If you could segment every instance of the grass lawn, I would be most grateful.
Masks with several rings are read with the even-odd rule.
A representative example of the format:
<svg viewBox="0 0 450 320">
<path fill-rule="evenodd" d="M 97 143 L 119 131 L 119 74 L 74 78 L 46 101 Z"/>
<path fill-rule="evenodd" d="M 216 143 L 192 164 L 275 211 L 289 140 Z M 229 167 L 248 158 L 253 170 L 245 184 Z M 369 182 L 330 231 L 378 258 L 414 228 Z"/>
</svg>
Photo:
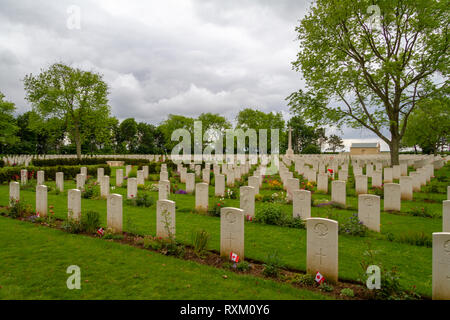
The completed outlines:
<svg viewBox="0 0 450 320">
<path fill-rule="evenodd" d="M 0 299 L 216 299 L 330 299 L 331 297 L 315 292 L 298 289 L 288 285 L 246 275 L 240 275 L 227 271 L 167 256 L 130 246 L 84 236 L 74 235 L 58 230 L 0 216 Z M 70 275 L 65 272 L 69 265 L 78 265 L 81 270 L 81 290 L 69 290 L 66 286 L 67 279 Z M 224 280 L 223 275 L 229 276 Z"/>
<path fill-rule="evenodd" d="M 406 289 L 416 286 L 417 293 L 431 298 L 432 264 L 432 248 L 407 244 L 388 240 L 388 235 L 392 234 L 396 237 L 411 231 L 423 232 L 429 236 L 433 232 L 442 231 L 441 217 L 438 212 L 442 212 L 442 201 L 447 195 L 434 193 L 427 197 L 422 192 L 412 201 L 402 201 L 402 212 L 395 214 L 387 212 L 381 212 L 381 234 L 370 232 L 367 237 L 339 235 L 339 279 L 358 281 L 362 271 L 360 264 L 364 257 L 364 253 L 369 247 L 376 251 L 376 263 L 388 268 L 394 267 L 398 268 L 401 285 Z M 269 252 L 277 251 L 282 263 L 287 267 L 303 271 L 306 269 L 306 230 L 247 222 L 245 222 L 245 256 L 256 260 L 265 261 Z M 183 195 L 171 194 L 170 199 L 176 202 L 176 238 L 185 243 L 191 243 L 191 233 L 202 228 L 211 234 L 209 248 L 218 251 L 220 243 L 220 219 L 217 217 L 194 213 L 193 210 L 195 199 L 193 195 Z M 146 208 L 129 206 L 124 203 L 124 230 L 141 235 L 156 235 L 156 205 Z M 357 199 L 353 194 L 350 186 L 346 209 L 312 207 L 312 216 L 328 217 L 330 214 L 341 223 L 357 211 Z M 54 206 L 55 215 L 59 218 L 67 219 L 67 191 L 61 194 L 51 191 L 48 195 L 48 204 Z M 100 212 L 102 224 L 106 227 L 106 200 L 82 199 L 82 211 L 93 210 Z M 413 207 L 425 207 L 437 213 L 437 217 L 431 218 L 412 216 L 409 211 Z M 21 190 L 21 200 L 35 207 L 35 192 L 31 190 Z M 8 205 L 8 185 L 0 185 L 0 205 Z M 226 199 L 226 206 L 239 207 L 239 199 Z M 292 213 L 292 205 L 279 204 L 286 213 Z M 112 192 L 126 196 L 126 188 L 115 188 Z M 65 190 L 76 187 L 74 181 L 65 181 Z M 330 196 L 314 193 L 313 199 L 330 199 Z M 210 186 L 210 205 L 214 204 L 214 187 Z M 269 194 L 273 192 L 264 184 L 260 193 Z M 111 185 L 115 183 L 115 168 L 111 175 Z M 450 172 L 450 165 L 439 170 L 446 173 Z M 158 196 L 157 192 L 150 192 L 155 200 Z M 264 204 L 256 202 L 256 210 Z M 47 181 L 47 185 L 54 186 L 54 181 Z M 152 175 L 151 178 L 158 179 L 158 175 Z M 425 201 L 432 198 L 434 202 Z"/>
</svg>

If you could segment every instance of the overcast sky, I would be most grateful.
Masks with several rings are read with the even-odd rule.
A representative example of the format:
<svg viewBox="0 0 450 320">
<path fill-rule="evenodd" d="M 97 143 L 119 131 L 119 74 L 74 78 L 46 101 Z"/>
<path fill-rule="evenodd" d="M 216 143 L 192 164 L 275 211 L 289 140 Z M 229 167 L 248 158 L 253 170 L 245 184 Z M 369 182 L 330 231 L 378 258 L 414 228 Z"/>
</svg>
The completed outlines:
<svg viewBox="0 0 450 320">
<path fill-rule="evenodd" d="M 281 111 L 286 119 L 290 117 L 285 98 L 291 93 L 305 86 L 301 74 L 291 69 L 291 62 L 295 59 L 298 49 L 295 28 L 310 6 L 310 1 L 294 0 L 202 0 L 167 0 L 163 1 L 149 0 L 98 0 L 94 1 L 36 0 L 0 0 L 0 91 L 6 95 L 6 99 L 15 102 L 19 113 L 29 110 L 29 106 L 25 100 L 22 80 L 27 73 L 36 73 L 54 63 L 59 61 L 103 74 L 110 89 L 109 99 L 113 114 L 121 120 L 132 117 L 139 121 L 157 124 L 171 113 L 197 117 L 202 112 L 220 113 L 233 122 L 238 111 L 246 106 L 266 111 Z M 365 130 L 355 130 L 345 129 L 342 133 L 347 145 L 353 140 L 379 141 L 376 136 Z M 76 29 L 76 12 L 80 10 L 80 28 Z M 387 148 L 383 143 L 382 150 Z"/>
</svg>

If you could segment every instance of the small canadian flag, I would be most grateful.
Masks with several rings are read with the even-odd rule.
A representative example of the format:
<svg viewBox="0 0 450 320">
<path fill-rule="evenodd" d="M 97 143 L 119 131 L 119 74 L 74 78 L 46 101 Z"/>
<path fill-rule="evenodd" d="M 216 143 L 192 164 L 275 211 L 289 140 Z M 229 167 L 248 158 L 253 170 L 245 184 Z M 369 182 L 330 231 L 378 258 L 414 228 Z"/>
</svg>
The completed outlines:
<svg viewBox="0 0 450 320">
<path fill-rule="evenodd" d="M 98 233 L 101 237 L 104 233 L 104 229 L 103 228 L 99 228 L 97 231 L 97 235 Z"/>
<path fill-rule="evenodd" d="M 247 221 L 252 221 L 252 219 L 253 219 L 251 215 L 247 215 Z"/>
<path fill-rule="evenodd" d="M 230 260 L 237 263 L 238 261 L 239 263 L 239 256 L 235 253 L 231 252 L 230 255 Z"/>
<path fill-rule="evenodd" d="M 315 281 L 320 284 L 322 284 L 325 280 L 324 276 L 319 273 L 321 272 L 317 272 L 315 277 Z"/>
<path fill-rule="evenodd" d="M 36 217 L 40 218 L 38 217 L 40 217 L 40 213 L 38 211 L 36 214 Z"/>
</svg>

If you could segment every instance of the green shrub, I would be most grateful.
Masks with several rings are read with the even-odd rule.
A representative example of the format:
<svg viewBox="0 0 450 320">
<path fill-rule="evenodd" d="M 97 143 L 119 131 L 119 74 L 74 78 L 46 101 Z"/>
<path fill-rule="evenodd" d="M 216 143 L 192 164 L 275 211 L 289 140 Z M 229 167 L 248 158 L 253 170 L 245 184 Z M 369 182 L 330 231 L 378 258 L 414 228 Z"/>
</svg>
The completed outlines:
<svg viewBox="0 0 450 320">
<path fill-rule="evenodd" d="M 332 292 L 334 289 L 335 288 L 331 285 L 325 282 L 324 282 L 319 285 L 319 289 L 324 292 Z"/>
<path fill-rule="evenodd" d="M 198 230 L 193 232 L 191 236 L 194 249 L 194 251 L 197 255 L 201 256 L 206 250 L 208 246 L 210 235 L 207 231 L 203 230 Z"/>
<path fill-rule="evenodd" d="M 94 211 L 87 211 L 81 215 L 81 220 L 82 230 L 83 230 L 89 233 L 96 233 L 97 231 L 100 227 L 101 226 L 100 221 L 100 216 L 98 212 Z"/>
<path fill-rule="evenodd" d="M 220 217 L 220 212 L 222 208 L 226 207 L 226 205 L 224 201 L 220 199 L 215 199 L 214 204 L 211 208 L 208 209 L 208 213 L 213 216 Z"/>
<path fill-rule="evenodd" d="M 377 299 L 389 300 L 394 299 L 414 299 L 420 297 L 413 291 L 409 292 L 409 293 L 403 290 L 400 284 L 400 279 L 396 265 L 389 269 L 385 268 L 378 260 L 376 257 L 377 251 L 371 249 L 370 243 L 368 248 L 363 254 L 364 257 L 360 264 L 362 269 L 361 272 L 361 277 L 360 282 L 366 283 L 369 275 L 366 272 L 368 267 L 372 265 L 376 265 L 380 268 L 381 274 L 380 289 L 373 289 L 372 292 L 374 298 Z"/>
<path fill-rule="evenodd" d="M 87 184 L 84 186 L 84 190 L 82 192 L 82 197 L 86 199 L 95 199 L 100 197 L 100 187 L 96 181 L 92 181 L 92 182 Z"/>
<path fill-rule="evenodd" d="M 238 272 L 239 271 L 245 272 L 251 269 L 251 265 L 247 262 L 246 261 L 242 261 L 238 263 L 236 268 L 237 268 Z"/>
<path fill-rule="evenodd" d="M 343 288 L 340 292 L 341 295 L 343 296 L 350 297 L 354 297 L 354 291 L 350 288 Z"/>
<path fill-rule="evenodd" d="M 263 266 L 264 267 L 263 271 L 263 275 L 269 277 L 278 277 L 280 273 L 280 269 L 282 266 L 281 261 L 278 255 L 278 251 L 274 251 L 276 252 L 269 253 L 267 257 L 266 262 Z"/>
<path fill-rule="evenodd" d="M 298 274 L 300 275 L 296 275 L 292 281 L 294 283 L 298 283 L 304 286 L 312 286 L 316 284 L 314 275 L 309 274 Z"/>
<path fill-rule="evenodd" d="M 306 224 L 304 220 L 299 217 L 297 217 L 287 216 L 285 214 L 282 225 L 286 227 L 293 228 L 304 229 L 306 228 Z"/>
<path fill-rule="evenodd" d="M 424 217 L 433 218 L 437 216 L 437 214 L 433 212 L 429 212 L 431 211 L 427 208 L 429 207 L 414 207 L 410 209 L 409 213 L 414 216 Z"/>
<path fill-rule="evenodd" d="M 151 207 L 155 202 L 155 201 L 151 195 L 149 193 L 145 192 L 139 192 L 137 196 L 131 199 L 127 199 L 126 202 L 128 205 L 142 207 Z"/>
<path fill-rule="evenodd" d="M 275 225 L 280 225 L 282 220 L 283 214 L 283 213 L 279 205 L 273 204 L 266 204 L 256 211 L 255 218 L 256 221 L 268 224 Z"/>
<path fill-rule="evenodd" d="M 10 167 L 0 168 L 0 183 L 7 182 L 12 181 L 10 180 L 19 181 L 20 179 L 20 173 L 21 169 L 27 169 L 28 173 L 28 179 L 30 180 L 35 177 L 38 170 L 42 170 L 45 171 L 45 176 L 46 180 L 55 180 L 56 174 L 58 172 L 64 172 L 64 180 L 74 179 L 81 169 L 82 165 L 74 166 L 69 166 L 57 165 L 59 166 L 39 167 L 30 166 L 26 167 Z M 110 175 L 111 169 L 107 164 L 103 165 L 86 166 L 89 176 L 96 176 L 98 168 L 104 168 L 104 175 Z"/>
<path fill-rule="evenodd" d="M 368 228 L 358 219 L 358 216 L 355 212 L 346 222 L 339 224 L 339 233 L 347 234 L 352 235 L 363 237 L 367 235 Z"/>
<path fill-rule="evenodd" d="M 113 232 L 111 232 L 108 230 L 107 229 L 102 237 L 102 238 L 108 240 L 121 240 L 125 237 L 122 234 L 118 234 Z"/>
<path fill-rule="evenodd" d="M 22 202 L 19 200 L 10 200 L 10 203 L 6 210 L 7 215 L 13 218 L 25 217 L 31 214 L 31 207 L 26 205 Z"/>
<path fill-rule="evenodd" d="M 65 231 L 76 234 L 81 233 L 85 231 L 83 225 L 80 221 L 73 219 L 69 219 L 65 221 L 62 226 Z"/>
</svg>

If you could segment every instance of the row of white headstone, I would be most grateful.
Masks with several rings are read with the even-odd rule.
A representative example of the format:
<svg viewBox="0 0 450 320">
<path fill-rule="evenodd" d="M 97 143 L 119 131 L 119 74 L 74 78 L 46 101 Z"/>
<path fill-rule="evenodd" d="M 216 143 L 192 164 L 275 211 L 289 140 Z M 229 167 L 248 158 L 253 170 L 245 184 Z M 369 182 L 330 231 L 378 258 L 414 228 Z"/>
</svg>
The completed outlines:
<svg viewBox="0 0 450 320">
<path fill-rule="evenodd" d="M 330 219 L 314 218 L 306 217 L 307 235 L 307 271 L 313 274 L 318 271 L 331 281 L 338 281 L 338 222 Z M 241 187 L 241 208 L 221 208 L 221 230 L 220 249 L 221 255 L 228 257 L 231 252 L 238 254 L 243 260 L 244 256 L 244 218 L 252 212 L 251 203 L 254 211 L 254 187 Z M 450 229 L 440 233 L 433 233 L 433 299 L 450 299 L 450 285 L 448 280 L 450 276 Z M 175 236 L 175 202 L 165 199 L 160 199 L 157 203 L 157 228 L 156 233 L 158 237 Z M 123 218 L 123 205 L 122 196 L 118 194 L 107 194 L 107 227 L 114 232 L 122 232 Z M 368 195 L 359 195 L 359 213 L 364 213 L 368 215 L 368 225 L 374 215 L 379 214 L 379 197 Z M 68 192 L 68 218 L 77 220 L 81 219 L 81 190 L 71 188 Z M 39 184 L 36 188 L 36 211 L 42 216 L 47 216 L 47 187 Z M 196 204 L 203 203 L 207 208 L 208 190 L 208 184 L 199 182 L 196 186 Z M 10 201 L 16 201 L 20 199 L 20 185 L 16 182 L 10 182 Z M 444 226 L 450 224 L 450 201 L 446 200 L 444 204 Z M 310 192 L 303 190 L 294 190 L 305 196 L 301 208 L 310 206 Z M 369 196 L 368 200 L 361 200 L 365 196 Z M 294 208 L 296 202 L 294 197 Z"/>
</svg>

